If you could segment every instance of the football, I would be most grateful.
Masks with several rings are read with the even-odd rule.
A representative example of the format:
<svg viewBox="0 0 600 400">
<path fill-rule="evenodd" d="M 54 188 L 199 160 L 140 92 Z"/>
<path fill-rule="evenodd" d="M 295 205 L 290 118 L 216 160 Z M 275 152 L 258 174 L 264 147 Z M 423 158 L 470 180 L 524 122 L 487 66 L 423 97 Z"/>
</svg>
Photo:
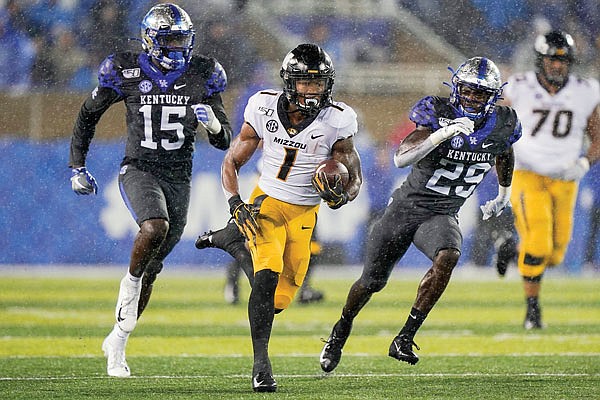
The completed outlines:
<svg viewBox="0 0 600 400">
<path fill-rule="evenodd" d="M 334 159 L 327 159 L 319 163 L 315 171 L 315 175 L 321 172 L 324 172 L 327 178 L 328 182 L 332 187 L 335 186 L 336 180 L 337 175 L 341 176 L 342 183 L 345 188 L 349 181 L 349 174 L 348 170 L 345 165 L 338 161 Z"/>
</svg>

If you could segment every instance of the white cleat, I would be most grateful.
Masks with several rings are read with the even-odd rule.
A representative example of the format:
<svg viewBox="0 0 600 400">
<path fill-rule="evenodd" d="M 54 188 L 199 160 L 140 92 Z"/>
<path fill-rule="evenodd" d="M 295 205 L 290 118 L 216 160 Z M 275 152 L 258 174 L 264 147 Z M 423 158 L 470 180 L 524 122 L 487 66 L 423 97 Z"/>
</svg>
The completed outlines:
<svg viewBox="0 0 600 400">
<path fill-rule="evenodd" d="M 125 332 L 132 332 L 136 326 L 137 320 L 138 305 L 141 288 L 141 284 L 134 286 L 129 282 L 127 277 L 124 277 L 121 281 L 119 295 L 115 312 L 116 321 L 120 328 Z"/>
<path fill-rule="evenodd" d="M 130 377 L 131 373 L 125 358 L 125 350 L 124 346 L 120 346 L 114 337 L 112 331 L 105 339 L 102 345 L 102 349 L 107 360 L 107 374 L 110 376 L 123 378 Z"/>
</svg>

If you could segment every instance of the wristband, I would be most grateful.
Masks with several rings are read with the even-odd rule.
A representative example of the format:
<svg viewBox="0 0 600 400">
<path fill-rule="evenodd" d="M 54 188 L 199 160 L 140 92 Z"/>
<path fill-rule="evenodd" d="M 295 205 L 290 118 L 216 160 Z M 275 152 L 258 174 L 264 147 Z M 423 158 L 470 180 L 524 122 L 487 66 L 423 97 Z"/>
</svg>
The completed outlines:
<svg viewBox="0 0 600 400">
<path fill-rule="evenodd" d="M 497 201 L 503 204 L 507 204 L 510 200 L 511 192 L 511 185 L 507 186 L 498 185 L 498 194 L 496 198 Z"/>
<path fill-rule="evenodd" d="M 233 215 L 235 210 L 239 207 L 240 204 L 244 204 L 243 203 L 239 194 L 231 196 L 228 200 L 228 202 L 230 209 L 230 214 Z"/>
</svg>

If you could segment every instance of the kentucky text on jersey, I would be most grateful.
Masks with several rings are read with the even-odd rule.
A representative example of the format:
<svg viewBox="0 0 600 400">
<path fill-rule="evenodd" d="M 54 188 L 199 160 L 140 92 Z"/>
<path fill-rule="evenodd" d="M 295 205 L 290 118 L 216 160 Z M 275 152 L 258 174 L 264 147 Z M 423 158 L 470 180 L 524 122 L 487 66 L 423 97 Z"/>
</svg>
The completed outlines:
<svg viewBox="0 0 600 400">
<path fill-rule="evenodd" d="M 306 144 L 292 141 L 291 140 L 283 139 L 274 136 L 273 141 L 275 143 L 280 144 L 284 146 L 301 149 L 306 149 Z"/>
<path fill-rule="evenodd" d="M 177 95 L 163 94 L 156 95 L 140 95 L 140 104 L 162 104 L 183 105 L 187 105 L 190 98 L 190 96 Z"/>
<path fill-rule="evenodd" d="M 448 154 L 447 152 L 446 157 L 452 160 L 463 161 L 489 162 L 495 158 L 495 155 L 490 153 L 471 152 L 448 149 Z"/>
</svg>

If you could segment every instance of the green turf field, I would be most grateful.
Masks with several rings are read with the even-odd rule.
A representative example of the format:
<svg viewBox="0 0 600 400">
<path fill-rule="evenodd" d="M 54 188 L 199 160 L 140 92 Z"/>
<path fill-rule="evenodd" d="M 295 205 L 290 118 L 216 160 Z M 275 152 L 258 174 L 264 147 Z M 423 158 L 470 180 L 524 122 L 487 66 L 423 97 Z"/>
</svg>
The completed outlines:
<svg viewBox="0 0 600 400">
<path fill-rule="evenodd" d="M 276 317 L 270 348 L 274 373 L 280 389 L 274 394 L 255 394 L 250 390 L 251 350 L 245 301 L 235 306 L 226 305 L 222 299 L 223 278 L 220 273 L 165 273 L 157 282 L 152 302 L 130 339 L 127 354 L 133 377 L 128 379 L 108 378 L 105 373 L 105 360 L 100 350 L 102 340 L 111 328 L 120 274 L 52 273 L 39 274 L 33 269 L 30 277 L 0 272 L 0 399 L 257 399 L 261 398 L 308 399 L 600 399 L 600 277 L 582 278 L 551 276 L 546 279 L 543 289 L 544 318 L 549 328 L 538 332 L 526 332 L 520 327 L 525 309 L 519 279 L 497 280 L 487 271 L 478 278 L 457 275 L 415 339 L 419 345 L 421 361 L 414 367 L 387 357 L 388 346 L 406 318 L 416 290 L 419 276 L 396 271 L 388 287 L 374 297 L 356 320 L 353 334 L 347 343 L 342 361 L 334 373 L 327 376 L 320 371 L 317 355 L 339 314 L 348 289 L 356 274 L 317 274 L 314 285 L 326 291 L 326 301 L 318 305 L 295 305 Z"/>
</svg>

